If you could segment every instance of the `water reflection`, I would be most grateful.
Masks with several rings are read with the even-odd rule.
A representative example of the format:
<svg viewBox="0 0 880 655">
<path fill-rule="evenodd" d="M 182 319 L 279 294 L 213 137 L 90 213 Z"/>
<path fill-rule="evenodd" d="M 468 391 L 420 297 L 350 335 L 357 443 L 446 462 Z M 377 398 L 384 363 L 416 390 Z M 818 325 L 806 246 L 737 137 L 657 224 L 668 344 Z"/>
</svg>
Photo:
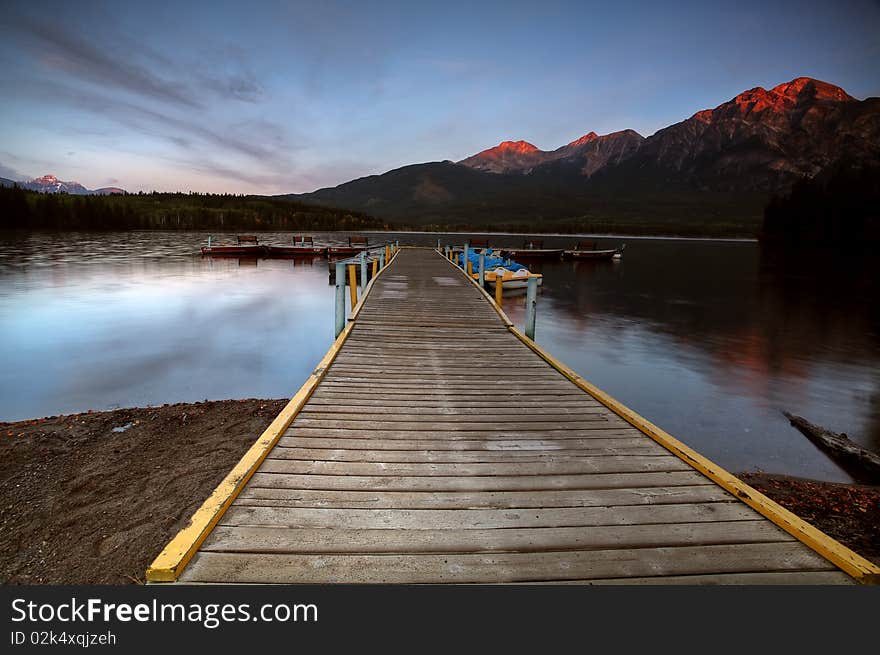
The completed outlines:
<svg viewBox="0 0 880 655">
<path fill-rule="evenodd" d="M 836 262 L 764 253 L 753 243 L 599 238 L 600 248 L 628 244 L 622 262 L 530 262 L 545 277 L 538 304 L 537 340 L 568 365 L 657 424 L 734 472 L 751 468 L 835 480 L 850 478 L 788 424 L 779 411 L 787 409 L 880 451 L 880 320 L 877 259 Z M 6 365 L 0 373 L 0 418 L 11 419 L 91 409 L 217 398 L 289 396 L 299 387 L 333 340 L 333 296 L 327 259 L 202 258 L 198 252 L 208 233 L 129 233 L 121 234 L 6 234 L 0 238 L 0 351 Z M 370 234 L 370 243 L 399 238 L 402 244 L 437 245 L 437 234 Z M 518 325 L 523 325 L 523 297 L 505 297 L 505 310 Z M 523 235 L 490 236 L 494 247 L 521 246 Z M 346 244 L 348 235 L 315 233 L 315 243 Z M 570 247 L 576 238 L 544 236 L 545 248 Z M 285 243 L 290 235 L 260 235 L 261 243 Z M 440 236 L 444 243 L 463 243 L 467 235 Z"/>
</svg>

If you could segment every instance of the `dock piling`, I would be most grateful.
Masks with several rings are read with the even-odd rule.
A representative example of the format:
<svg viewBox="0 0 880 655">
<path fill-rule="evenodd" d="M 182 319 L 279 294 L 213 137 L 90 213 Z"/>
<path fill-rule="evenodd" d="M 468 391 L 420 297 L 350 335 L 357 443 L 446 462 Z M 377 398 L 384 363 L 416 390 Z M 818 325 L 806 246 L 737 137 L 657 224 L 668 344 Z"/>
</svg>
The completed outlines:
<svg viewBox="0 0 880 655">
<path fill-rule="evenodd" d="M 351 309 L 354 310 L 354 308 L 357 304 L 358 295 L 356 273 L 356 268 L 354 264 L 349 264 L 348 267 L 349 280 L 351 304 Z"/>
<path fill-rule="evenodd" d="M 346 318 L 345 309 L 345 297 L 344 293 L 345 289 L 345 267 L 343 263 L 337 262 L 335 270 L 335 329 L 334 338 L 339 336 L 344 327 Z"/>
<path fill-rule="evenodd" d="M 503 292 L 503 282 L 502 275 L 496 273 L 495 278 L 495 302 L 498 307 L 501 308 L 503 304 L 502 296 Z"/>
<path fill-rule="evenodd" d="M 360 271 L 361 293 L 362 295 L 368 281 L 367 269 L 366 252 L 362 251 L 360 254 Z"/>
<path fill-rule="evenodd" d="M 463 249 L 463 255 L 462 264 L 461 268 L 466 271 L 467 269 L 467 265 L 469 253 L 469 242 L 465 242 Z"/>
<path fill-rule="evenodd" d="M 527 284 L 525 327 L 524 332 L 527 337 L 534 340 L 535 336 L 536 308 L 537 282 L 537 277 L 529 276 Z"/>
<path fill-rule="evenodd" d="M 478 271 L 479 277 L 478 281 L 481 288 L 483 288 L 485 283 L 485 250 L 480 252 L 479 260 L 479 264 Z"/>
</svg>

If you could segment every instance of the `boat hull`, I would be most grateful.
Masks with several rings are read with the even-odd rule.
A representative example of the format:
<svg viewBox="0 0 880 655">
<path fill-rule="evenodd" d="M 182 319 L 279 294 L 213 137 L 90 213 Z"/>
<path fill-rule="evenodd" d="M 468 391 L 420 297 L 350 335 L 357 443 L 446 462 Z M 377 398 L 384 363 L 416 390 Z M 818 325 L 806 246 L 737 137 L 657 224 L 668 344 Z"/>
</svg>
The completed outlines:
<svg viewBox="0 0 880 655">
<path fill-rule="evenodd" d="M 325 256 L 327 249 L 326 247 L 318 247 L 272 246 L 268 246 L 268 256 L 273 257 L 304 257 Z"/>
<path fill-rule="evenodd" d="M 201 248 L 202 255 L 209 256 L 225 256 L 234 257 L 247 256 L 256 257 L 266 255 L 267 249 L 265 246 L 257 245 L 255 246 L 206 246 Z"/>
<path fill-rule="evenodd" d="M 557 259 L 562 257 L 563 253 L 563 249 L 518 249 L 508 250 L 506 249 L 501 251 L 503 257 L 513 257 L 523 259 Z"/>
<path fill-rule="evenodd" d="M 569 259 L 584 260 L 609 260 L 614 258 L 621 251 L 614 249 L 609 250 L 589 251 L 565 251 L 565 258 Z"/>
<path fill-rule="evenodd" d="M 507 279 L 503 281 L 502 288 L 503 290 L 526 289 L 528 285 L 528 278 L 518 278 L 516 279 Z M 543 281 L 543 277 L 537 277 L 537 286 L 542 286 Z M 494 290 L 497 282 L 493 281 L 488 283 Z"/>
<path fill-rule="evenodd" d="M 352 255 L 357 254 L 366 250 L 366 247 L 350 247 L 344 246 L 338 247 L 334 246 L 332 247 L 327 247 L 325 252 L 329 255 Z"/>
<path fill-rule="evenodd" d="M 503 290 L 524 289 L 528 287 L 528 277 L 506 277 L 503 280 L 502 286 Z M 491 272 L 487 272 L 485 278 L 486 284 L 493 289 L 496 287 L 496 276 Z M 542 287 L 543 281 L 543 275 L 539 274 L 531 274 L 529 277 L 533 277 L 537 279 L 537 285 Z M 478 273 L 471 276 L 478 281 Z"/>
</svg>

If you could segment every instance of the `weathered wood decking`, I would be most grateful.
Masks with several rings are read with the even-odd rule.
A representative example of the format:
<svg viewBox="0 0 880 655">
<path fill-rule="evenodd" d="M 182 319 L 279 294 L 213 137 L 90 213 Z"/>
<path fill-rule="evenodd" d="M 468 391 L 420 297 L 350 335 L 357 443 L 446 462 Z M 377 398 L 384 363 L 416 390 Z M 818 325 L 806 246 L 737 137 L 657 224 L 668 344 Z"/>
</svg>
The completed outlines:
<svg viewBox="0 0 880 655">
<path fill-rule="evenodd" d="M 848 583 L 852 578 L 588 395 L 512 334 L 480 291 L 436 252 L 404 249 L 376 280 L 342 348 L 313 394 L 178 577 L 185 583 L 491 583 L 502 582 L 699 583 Z"/>
</svg>

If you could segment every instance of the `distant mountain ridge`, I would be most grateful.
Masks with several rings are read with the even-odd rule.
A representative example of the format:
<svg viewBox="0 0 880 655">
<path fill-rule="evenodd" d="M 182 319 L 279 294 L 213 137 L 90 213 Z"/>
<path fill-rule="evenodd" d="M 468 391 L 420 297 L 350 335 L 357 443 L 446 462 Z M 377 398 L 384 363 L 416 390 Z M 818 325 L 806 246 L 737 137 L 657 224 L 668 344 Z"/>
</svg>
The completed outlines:
<svg viewBox="0 0 880 655">
<path fill-rule="evenodd" d="M 593 131 L 555 150 L 545 151 L 526 141 L 507 141 L 459 161 L 417 164 L 308 193 L 287 196 L 302 201 L 357 209 L 397 220 L 419 223 L 499 225 L 501 220 L 533 223 L 563 220 L 583 224 L 598 221 L 671 219 L 710 222 L 736 222 L 742 226 L 755 225 L 770 195 L 788 190 L 800 178 L 817 176 L 843 163 L 865 166 L 880 165 L 880 98 L 855 99 L 839 87 L 806 76 L 770 88 L 754 87 L 711 109 L 705 109 L 646 138 L 631 129 L 600 136 Z"/>
<path fill-rule="evenodd" d="M 88 189 L 78 182 L 74 181 L 65 182 L 60 180 L 53 175 L 48 174 L 41 177 L 33 179 L 29 181 L 16 181 L 5 178 L 0 178 L 0 185 L 5 186 L 12 186 L 17 185 L 25 189 L 45 193 L 65 193 L 73 195 L 107 195 L 115 193 L 125 194 L 126 190 L 116 187 L 105 187 L 93 190 Z"/>
<path fill-rule="evenodd" d="M 582 163 L 582 173 L 588 177 L 610 162 L 616 163 L 636 151 L 645 138 L 633 130 L 626 130 L 601 136 L 592 131 L 564 146 L 552 151 L 544 151 L 525 141 L 507 141 L 456 163 L 484 172 L 529 174 L 542 165 L 558 161 L 578 162 Z"/>
</svg>

